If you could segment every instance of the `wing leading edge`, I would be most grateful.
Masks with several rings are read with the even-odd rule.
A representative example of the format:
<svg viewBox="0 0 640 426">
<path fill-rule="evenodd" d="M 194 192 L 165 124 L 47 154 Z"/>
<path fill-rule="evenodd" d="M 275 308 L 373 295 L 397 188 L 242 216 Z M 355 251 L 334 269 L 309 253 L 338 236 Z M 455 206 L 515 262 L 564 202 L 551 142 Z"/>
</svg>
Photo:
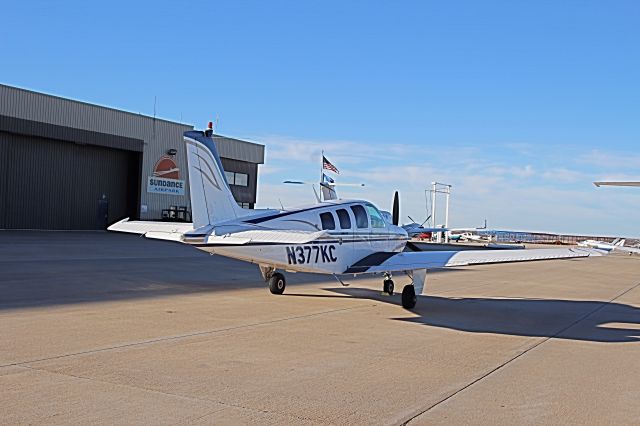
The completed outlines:
<svg viewBox="0 0 640 426">
<path fill-rule="evenodd" d="M 535 249 L 513 250 L 481 250 L 459 251 L 414 252 L 388 253 L 376 253 L 366 257 L 349 268 L 344 273 L 377 273 L 407 271 L 483 264 L 517 262 L 543 260 L 577 258 L 606 255 L 604 251 L 595 249 L 577 248 L 565 248 L 563 249 Z"/>
</svg>

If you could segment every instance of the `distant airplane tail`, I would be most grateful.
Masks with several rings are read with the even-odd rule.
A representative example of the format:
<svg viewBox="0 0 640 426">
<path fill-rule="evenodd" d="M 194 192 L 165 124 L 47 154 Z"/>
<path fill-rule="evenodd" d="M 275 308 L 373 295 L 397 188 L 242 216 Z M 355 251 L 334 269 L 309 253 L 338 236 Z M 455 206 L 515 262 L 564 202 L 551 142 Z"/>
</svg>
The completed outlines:
<svg viewBox="0 0 640 426">
<path fill-rule="evenodd" d="M 619 238 L 615 240 L 614 239 L 613 245 L 619 247 L 623 247 L 626 241 L 625 239 Z"/>
<path fill-rule="evenodd" d="M 193 222 L 195 229 L 208 225 L 212 225 L 241 217 L 250 214 L 247 210 L 241 208 L 235 200 L 225 176 L 223 167 L 213 137 L 212 123 L 209 123 L 209 128 L 205 131 L 188 131 L 184 133 L 184 141 L 186 145 Z"/>
</svg>

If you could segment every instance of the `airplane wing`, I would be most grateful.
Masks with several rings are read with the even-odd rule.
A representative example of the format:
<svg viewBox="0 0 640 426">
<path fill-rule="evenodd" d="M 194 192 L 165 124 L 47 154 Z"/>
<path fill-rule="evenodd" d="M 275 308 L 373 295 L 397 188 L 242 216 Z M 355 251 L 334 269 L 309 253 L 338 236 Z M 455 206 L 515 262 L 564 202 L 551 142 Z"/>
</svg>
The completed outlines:
<svg viewBox="0 0 640 426">
<path fill-rule="evenodd" d="M 565 248 L 561 249 L 535 249 L 513 250 L 485 250 L 451 251 L 410 252 L 392 253 L 375 253 L 366 257 L 350 267 L 344 273 L 376 273 L 406 271 L 485 264 L 560 259 L 588 257 L 606 255 L 605 251 L 595 249 L 579 248 Z"/>
<path fill-rule="evenodd" d="M 594 182 L 595 187 L 606 186 L 610 186 L 631 187 L 636 187 L 640 186 L 640 182 L 638 181 L 602 181 L 598 182 Z"/>
</svg>

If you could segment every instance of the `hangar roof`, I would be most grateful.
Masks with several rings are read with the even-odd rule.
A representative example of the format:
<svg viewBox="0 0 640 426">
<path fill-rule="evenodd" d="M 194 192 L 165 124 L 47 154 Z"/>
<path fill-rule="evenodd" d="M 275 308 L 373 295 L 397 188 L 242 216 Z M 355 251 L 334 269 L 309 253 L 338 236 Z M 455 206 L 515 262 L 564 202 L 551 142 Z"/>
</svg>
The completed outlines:
<svg viewBox="0 0 640 426">
<path fill-rule="evenodd" d="M 34 122 L 38 122 L 101 133 L 143 140 L 149 143 L 151 136 L 156 134 L 175 135 L 193 129 L 193 125 L 168 120 L 76 100 L 6 85 L 0 84 L 0 115 Z M 259 164 L 264 164 L 264 146 L 260 144 L 218 135 L 217 144 L 222 157 Z"/>
</svg>

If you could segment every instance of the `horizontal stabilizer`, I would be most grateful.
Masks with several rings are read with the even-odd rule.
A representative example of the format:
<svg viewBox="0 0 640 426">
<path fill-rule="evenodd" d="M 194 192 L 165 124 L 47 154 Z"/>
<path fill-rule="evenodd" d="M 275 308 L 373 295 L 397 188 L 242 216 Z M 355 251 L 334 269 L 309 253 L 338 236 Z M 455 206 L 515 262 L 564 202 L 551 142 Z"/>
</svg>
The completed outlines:
<svg viewBox="0 0 640 426">
<path fill-rule="evenodd" d="M 148 238 L 175 241 L 180 241 L 183 234 L 193 229 L 193 223 L 144 221 L 129 221 L 127 218 L 113 224 L 107 228 L 110 231 L 122 232 L 143 235 Z"/>
<path fill-rule="evenodd" d="M 247 230 L 224 235 L 211 236 L 207 242 L 218 244 L 236 244 L 240 245 L 247 244 L 305 244 L 328 235 L 327 231 L 321 231 L 313 232 L 288 230 L 284 231 L 276 230 Z"/>
</svg>

